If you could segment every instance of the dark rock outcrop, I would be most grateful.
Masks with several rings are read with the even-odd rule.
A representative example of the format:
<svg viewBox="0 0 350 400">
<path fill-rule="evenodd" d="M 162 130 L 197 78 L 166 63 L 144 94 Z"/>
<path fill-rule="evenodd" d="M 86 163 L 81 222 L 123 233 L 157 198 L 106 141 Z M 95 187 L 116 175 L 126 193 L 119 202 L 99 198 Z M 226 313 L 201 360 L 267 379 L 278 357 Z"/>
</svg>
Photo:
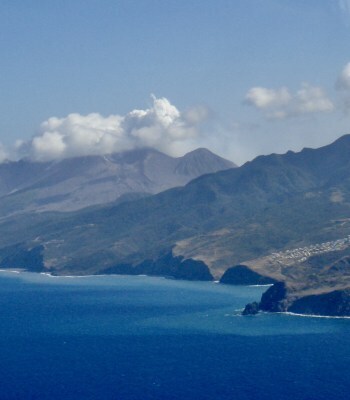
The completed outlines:
<svg viewBox="0 0 350 400">
<path fill-rule="evenodd" d="M 170 277 L 176 279 L 207 281 L 213 280 L 213 277 L 210 272 L 209 269 L 205 263 L 201 261 L 190 259 L 184 259 L 180 256 L 173 257 L 172 252 L 170 252 L 155 260 L 146 260 L 135 266 L 128 264 L 119 264 L 104 270 L 102 273 L 109 274 L 121 274 L 138 275 L 143 274 L 153 276 L 161 276 Z"/>
<path fill-rule="evenodd" d="M 286 311 L 286 292 L 287 294 L 286 286 L 284 282 L 277 282 L 272 286 L 263 294 L 259 305 L 259 309 L 263 311 L 276 312 Z"/>
<path fill-rule="evenodd" d="M 276 283 L 276 280 L 266 276 L 261 275 L 258 273 L 252 270 L 248 267 L 244 265 L 237 265 L 226 270 L 220 280 L 220 283 L 236 285 L 260 285 L 271 284 Z"/>
<path fill-rule="evenodd" d="M 135 272 L 138 274 L 145 274 L 150 275 L 171 277 L 177 279 L 209 281 L 214 280 L 207 266 L 204 262 L 191 259 L 183 259 L 183 257 L 179 256 L 174 257 L 170 251 L 169 253 L 158 259 L 153 261 L 151 260 L 147 260 L 135 267 Z"/>
<path fill-rule="evenodd" d="M 287 311 L 287 291 L 286 286 L 284 282 L 277 282 L 272 286 L 262 295 L 260 303 L 255 302 L 247 304 L 241 315 L 251 315 L 255 314 L 259 311 L 274 312 L 280 312 Z"/>
<path fill-rule="evenodd" d="M 43 258 L 43 254 L 44 248 L 42 245 L 36 246 L 30 249 L 25 248 L 20 245 L 15 245 L 2 250 L 4 254 L 9 253 L 3 257 L 0 263 L 1 268 L 22 268 L 29 271 L 34 272 L 41 272 L 45 270 L 44 265 Z"/>
<path fill-rule="evenodd" d="M 280 282 L 275 284 L 265 292 L 262 296 L 260 303 L 255 302 L 247 304 L 241 315 L 255 315 L 258 311 L 275 312 L 290 312 L 307 315 L 332 316 L 340 316 L 338 317 L 350 316 L 350 289 L 335 290 L 324 293 L 309 295 L 302 295 L 297 292 L 287 288 L 285 283 Z"/>
<path fill-rule="evenodd" d="M 296 313 L 305 314 L 315 315 L 332 316 L 350 316 L 350 289 L 343 290 L 338 290 L 323 294 L 306 296 L 296 300 L 292 304 L 288 309 L 288 311 Z"/>
<path fill-rule="evenodd" d="M 258 302 L 254 302 L 246 305 L 245 309 L 243 310 L 242 315 L 256 315 L 259 311 L 259 304 Z"/>
</svg>

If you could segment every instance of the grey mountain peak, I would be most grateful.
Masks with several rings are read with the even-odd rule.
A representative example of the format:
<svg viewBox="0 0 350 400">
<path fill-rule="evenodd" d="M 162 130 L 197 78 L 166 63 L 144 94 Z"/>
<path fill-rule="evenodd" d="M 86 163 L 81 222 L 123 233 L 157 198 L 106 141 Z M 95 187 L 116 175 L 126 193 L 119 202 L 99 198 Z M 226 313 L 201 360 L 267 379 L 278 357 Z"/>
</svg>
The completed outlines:
<svg viewBox="0 0 350 400">
<path fill-rule="evenodd" d="M 185 185 L 191 180 L 205 174 L 235 167 L 235 164 L 218 156 L 206 149 L 198 149 L 177 158 L 172 157 L 152 148 L 141 148 L 139 149 L 105 155 L 82 156 L 47 162 L 37 162 L 23 159 L 15 162 L 8 162 L 0 165 L 0 207 L 4 214 L 21 211 L 72 211 L 93 205 L 102 204 L 114 201 L 125 195 L 139 196 L 149 194 L 155 194 L 173 187 Z M 16 210 L 12 207 L 16 203 Z"/>
</svg>

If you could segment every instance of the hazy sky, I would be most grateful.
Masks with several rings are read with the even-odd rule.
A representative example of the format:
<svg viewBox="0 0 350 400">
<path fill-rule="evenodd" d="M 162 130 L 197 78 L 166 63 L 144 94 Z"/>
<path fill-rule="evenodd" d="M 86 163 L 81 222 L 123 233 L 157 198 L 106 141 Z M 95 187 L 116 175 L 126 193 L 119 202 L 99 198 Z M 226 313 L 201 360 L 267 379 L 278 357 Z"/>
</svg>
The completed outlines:
<svg viewBox="0 0 350 400">
<path fill-rule="evenodd" d="M 178 155 L 196 147 L 207 147 L 239 164 L 257 155 L 323 145 L 350 131 L 350 1 L 344 0 L 133 0 L 118 1 L 114 0 L 0 0 L 0 140 L 3 145 L 0 157 L 29 156 L 40 160 L 83 154 L 97 154 L 151 145 L 170 154 Z"/>
</svg>

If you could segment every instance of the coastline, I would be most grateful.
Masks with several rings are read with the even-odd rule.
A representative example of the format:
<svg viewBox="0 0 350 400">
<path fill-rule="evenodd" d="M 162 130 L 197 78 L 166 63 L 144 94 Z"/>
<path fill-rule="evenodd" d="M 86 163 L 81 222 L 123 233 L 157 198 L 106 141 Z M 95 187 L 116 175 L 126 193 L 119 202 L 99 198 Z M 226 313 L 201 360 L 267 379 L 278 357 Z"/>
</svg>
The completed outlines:
<svg viewBox="0 0 350 400">
<path fill-rule="evenodd" d="M 350 316 L 330 316 L 326 315 L 308 314 L 295 313 L 293 312 L 287 311 L 285 312 L 277 312 L 274 314 L 279 314 L 292 316 L 310 318 L 315 318 L 334 319 L 350 319 Z M 270 314 L 267 312 L 262 312 L 268 314 Z"/>
<path fill-rule="evenodd" d="M 40 275 L 45 276 L 51 278 L 61 278 L 65 279 L 84 278 L 105 277 L 110 276 L 117 277 L 145 277 L 154 278 L 156 276 L 151 276 L 144 274 L 137 275 L 117 274 L 105 274 L 83 275 L 54 275 L 50 273 L 46 272 L 34 272 L 22 269 L 0 269 L 0 273 L 6 273 L 19 275 L 24 274 L 29 274 Z M 350 316 L 335 316 L 329 315 L 311 314 L 295 313 L 297 312 L 285 311 L 271 312 L 260 310 L 258 314 L 278 314 L 286 316 L 309 318 L 337 319 L 350 320 Z M 267 287 L 267 288 L 273 286 L 272 284 L 266 284 L 262 285 L 243 285 L 243 286 L 252 288 Z M 220 284 L 220 281 L 212 281 L 211 284 Z M 155 278 L 167 279 L 167 278 L 162 276 L 158 276 Z M 242 312 L 245 309 L 243 308 L 239 310 L 234 310 Z"/>
</svg>

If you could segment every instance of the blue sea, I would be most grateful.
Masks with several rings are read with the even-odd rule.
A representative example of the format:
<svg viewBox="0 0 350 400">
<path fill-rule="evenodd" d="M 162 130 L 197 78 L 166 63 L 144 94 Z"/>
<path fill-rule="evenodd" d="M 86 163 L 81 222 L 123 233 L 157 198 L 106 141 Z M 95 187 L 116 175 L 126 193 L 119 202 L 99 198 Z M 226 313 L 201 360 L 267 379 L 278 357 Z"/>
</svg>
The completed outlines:
<svg viewBox="0 0 350 400">
<path fill-rule="evenodd" d="M 25 399 L 63 399 L 172 400 L 279 399 L 317 400 L 328 399 L 350 399 L 350 319 L 319 318 L 277 314 L 262 314 L 244 318 L 239 314 L 246 303 L 259 299 L 266 287 L 236 287 L 207 282 L 190 282 L 140 276 L 52 277 L 40 274 L 0 272 L 0 400 Z"/>
</svg>

